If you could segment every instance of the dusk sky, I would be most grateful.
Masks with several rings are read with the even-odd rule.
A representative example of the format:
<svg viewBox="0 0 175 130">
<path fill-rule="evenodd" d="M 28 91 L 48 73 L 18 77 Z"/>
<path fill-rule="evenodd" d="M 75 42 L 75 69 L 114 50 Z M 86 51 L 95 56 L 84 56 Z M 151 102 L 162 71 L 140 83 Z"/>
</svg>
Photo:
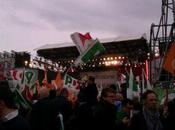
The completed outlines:
<svg viewBox="0 0 175 130">
<path fill-rule="evenodd" d="M 18 51 L 28 51 L 30 52 L 39 47 L 46 44 L 51 44 L 68 42 L 72 42 L 70 35 L 75 32 L 85 33 L 89 31 L 93 38 L 97 38 L 101 39 L 108 38 L 133 36 L 140 36 L 144 33 L 146 33 L 148 38 L 149 36 L 150 27 L 152 23 L 158 24 L 161 14 L 161 0 L 85 0 L 21 0 L 0 0 L 0 6 L 1 4 L 0 13 L 0 52 L 13 50 Z"/>
</svg>

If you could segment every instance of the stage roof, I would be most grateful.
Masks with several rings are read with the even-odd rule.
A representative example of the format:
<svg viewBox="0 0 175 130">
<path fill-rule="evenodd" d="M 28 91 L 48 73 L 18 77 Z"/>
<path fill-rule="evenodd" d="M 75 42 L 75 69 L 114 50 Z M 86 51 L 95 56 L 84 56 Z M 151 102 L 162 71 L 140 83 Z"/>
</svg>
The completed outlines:
<svg viewBox="0 0 175 130">
<path fill-rule="evenodd" d="M 140 58 L 140 56 L 143 60 L 144 58 L 147 54 L 148 50 L 148 45 L 147 41 L 146 36 L 144 33 L 143 35 L 134 37 L 123 37 L 113 38 L 103 39 L 99 39 L 100 41 L 104 46 L 106 50 L 104 53 L 99 55 L 100 56 L 102 57 L 107 55 L 111 55 L 126 56 L 129 58 Z M 55 61 L 67 59 L 74 59 L 78 57 L 79 55 L 79 53 L 76 47 L 73 43 L 63 43 L 59 44 L 59 43 L 57 44 L 48 44 L 35 49 L 37 52 L 38 56 L 40 56 L 50 60 Z"/>
</svg>

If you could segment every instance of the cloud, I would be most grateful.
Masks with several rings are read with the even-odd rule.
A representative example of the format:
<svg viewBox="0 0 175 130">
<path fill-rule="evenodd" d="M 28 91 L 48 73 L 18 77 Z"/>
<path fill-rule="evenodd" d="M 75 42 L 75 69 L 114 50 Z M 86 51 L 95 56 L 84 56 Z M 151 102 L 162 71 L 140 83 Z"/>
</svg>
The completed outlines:
<svg viewBox="0 0 175 130">
<path fill-rule="evenodd" d="M 61 43 L 71 41 L 70 34 L 77 31 L 82 33 L 89 32 L 95 37 L 102 38 L 114 37 L 121 36 L 126 36 L 132 34 L 136 34 L 149 33 L 150 27 L 153 22 L 157 24 L 160 18 L 161 5 L 161 1 L 145 0 L 104 0 L 87 0 L 89 1 L 76 0 L 72 1 L 68 0 L 54 0 L 50 1 L 46 0 L 0 0 L 0 6 L 1 4 L 0 13 L 0 43 L 0 51 L 7 50 L 31 50 L 45 44 L 57 43 Z"/>
</svg>

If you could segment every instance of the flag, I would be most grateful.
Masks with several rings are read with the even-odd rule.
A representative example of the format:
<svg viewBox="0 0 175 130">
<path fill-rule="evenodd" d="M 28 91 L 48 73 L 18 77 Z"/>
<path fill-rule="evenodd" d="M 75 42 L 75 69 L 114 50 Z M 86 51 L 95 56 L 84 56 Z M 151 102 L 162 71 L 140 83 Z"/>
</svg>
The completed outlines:
<svg viewBox="0 0 175 130">
<path fill-rule="evenodd" d="M 37 79 L 34 84 L 31 86 L 30 91 L 32 95 L 33 98 L 33 95 L 39 95 L 40 88 L 39 81 Z"/>
<path fill-rule="evenodd" d="M 44 67 L 44 78 L 42 82 L 44 87 L 51 88 L 52 88 L 52 85 L 48 82 L 47 73 L 48 75 L 46 67 Z"/>
<path fill-rule="evenodd" d="M 84 35 L 80 33 L 76 32 L 72 34 L 71 33 L 71 37 L 77 48 L 81 55 L 86 49 L 87 49 L 90 44 L 88 41 L 92 39 L 89 33 L 87 33 Z"/>
<path fill-rule="evenodd" d="M 76 79 L 73 77 L 67 74 L 65 74 L 64 79 L 64 87 L 66 87 L 70 89 L 72 89 L 76 91 L 79 90 L 79 89 L 80 85 L 79 87 L 80 84 L 78 79 Z"/>
<path fill-rule="evenodd" d="M 141 82 L 142 92 L 144 93 L 146 90 L 146 86 L 147 86 L 145 81 L 145 77 L 144 70 L 142 67 L 142 73 L 141 77 L 142 75 L 141 80 L 142 78 Z"/>
<path fill-rule="evenodd" d="M 151 84 L 150 83 L 149 79 L 147 77 L 145 72 L 143 68 L 142 69 L 142 88 L 143 92 L 147 90 L 153 90 L 153 88 Z"/>
<path fill-rule="evenodd" d="M 15 98 L 14 96 L 16 103 L 17 103 L 21 105 L 25 108 L 31 109 L 31 107 L 29 103 L 28 101 L 27 103 L 27 101 L 22 95 L 19 91 L 20 86 L 18 85 L 17 85 L 14 91 Z"/>
<path fill-rule="evenodd" d="M 31 101 L 32 99 L 32 93 L 30 91 L 29 86 L 25 85 L 25 87 L 23 91 L 22 92 L 22 93 L 28 101 Z"/>
<path fill-rule="evenodd" d="M 174 77 L 175 75 L 175 43 L 174 41 L 171 45 L 171 47 L 169 48 L 167 53 L 164 58 L 163 67 L 166 71 L 170 72 Z"/>
<path fill-rule="evenodd" d="M 137 85 L 135 80 L 134 77 L 133 73 L 132 68 L 130 68 L 129 79 L 129 87 L 127 89 L 127 98 L 132 99 L 134 98 L 132 97 L 139 97 L 139 90 L 138 92 L 139 88 L 138 90 L 138 85 Z"/>
<path fill-rule="evenodd" d="M 58 72 L 56 77 L 54 81 L 53 81 L 55 85 L 56 89 L 64 87 L 63 86 L 63 82 L 62 77 L 60 72 Z"/>
<path fill-rule="evenodd" d="M 102 52 L 106 50 L 105 49 L 103 45 L 96 39 L 96 40 L 92 42 L 88 49 L 84 52 L 83 53 L 83 54 L 78 57 L 75 61 L 75 63 L 74 61 L 75 66 L 81 65 L 82 63 L 86 63 L 92 59 L 95 55 L 97 55 Z"/>
</svg>

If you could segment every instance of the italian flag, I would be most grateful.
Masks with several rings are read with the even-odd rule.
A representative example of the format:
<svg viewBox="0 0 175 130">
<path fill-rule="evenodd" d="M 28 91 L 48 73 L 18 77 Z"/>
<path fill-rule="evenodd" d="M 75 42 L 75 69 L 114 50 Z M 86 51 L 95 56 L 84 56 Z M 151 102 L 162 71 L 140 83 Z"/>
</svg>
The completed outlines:
<svg viewBox="0 0 175 130">
<path fill-rule="evenodd" d="M 76 59 L 74 63 L 76 67 L 77 66 L 80 65 L 84 63 L 86 63 L 91 60 L 94 56 L 99 54 L 100 53 L 104 52 L 105 50 L 104 46 L 100 43 L 98 39 L 91 41 L 91 43 L 89 47 L 87 47 L 89 48 L 85 50 L 82 54 L 83 55 L 81 55 Z"/>
<path fill-rule="evenodd" d="M 84 35 L 80 33 L 76 32 L 72 34 L 71 33 L 71 37 L 79 52 L 81 54 L 89 47 L 90 43 L 89 41 L 93 40 L 89 33 L 84 34 Z"/>
</svg>

